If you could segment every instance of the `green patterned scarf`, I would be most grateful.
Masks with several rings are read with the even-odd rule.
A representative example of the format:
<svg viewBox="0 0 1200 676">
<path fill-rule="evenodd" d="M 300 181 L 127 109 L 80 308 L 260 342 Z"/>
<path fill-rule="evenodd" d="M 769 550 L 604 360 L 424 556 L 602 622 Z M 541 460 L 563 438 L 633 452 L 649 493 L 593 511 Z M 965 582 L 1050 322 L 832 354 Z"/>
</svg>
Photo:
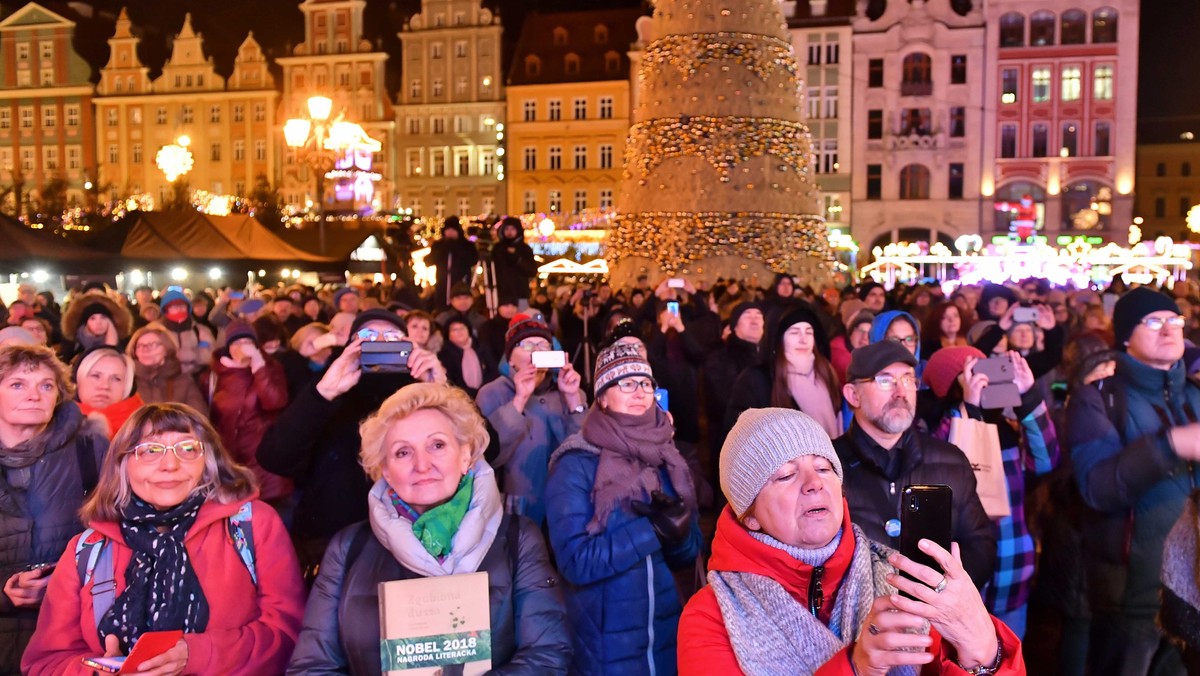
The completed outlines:
<svg viewBox="0 0 1200 676">
<path fill-rule="evenodd" d="M 388 494 L 398 513 L 413 520 L 412 528 L 414 535 L 429 554 L 440 560 L 450 553 L 453 539 L 470 506 L 473 493 L 473 472 L 468 472 L 463 477 L 453 497 L 447 502 L 430 509 L 419 515 L 389 487 Z"/>
</svg>

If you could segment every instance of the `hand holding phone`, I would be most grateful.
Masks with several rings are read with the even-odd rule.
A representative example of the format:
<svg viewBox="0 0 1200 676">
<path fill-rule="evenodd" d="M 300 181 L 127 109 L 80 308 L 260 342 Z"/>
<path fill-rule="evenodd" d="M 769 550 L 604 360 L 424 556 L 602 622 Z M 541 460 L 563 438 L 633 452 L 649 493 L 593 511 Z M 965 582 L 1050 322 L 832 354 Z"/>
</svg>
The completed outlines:
<svg viewBox="0 0 1200 676">
<path fill-rule="evenodd" d="M 915 562 L 940 571 L 941 567 L 932 557 L 920 550 L 919 543 L 922 539 L 931 540 L 948 551 L 951 547 L 952 489 L 949 485 L 911 485 L 904 488 L 902 493 L 901 516 L 900 553 Z M 923 583 L 905 572 L 900 574 L 911 580 Z M 908 598 L 914 598 L 905 592 L 901 594 Z"/>
<path fill-rule="evenodd" d="M 102 657 L 86 657 L 81 659 L 84 665 L 103 673 L 116 673 L 127 674 L 136 673 L 144 663 L 178 648 L 183 639 L 183 633 L 180 629 L 168 631 L 145 632 L 139 638 L 128 656 L 115 655 L 111 653 L 119 652 L 117 637 L 113 635 L 105 636 L 105 642 L 109 649 L 109 654 Z M 178 650 L 186 663 L 186 647 Z M 180 663 L 178 669 L 185 665 Z M 155 665 L 159 667 L 167 665 Z"/>
<path fill-rule="evenodd" d="M 680 317 L 680 303 L 677 301 L 667 301 L 667 312 L 676 317 Z"/>
<path fill-rule="evenodd" d="M 1035 324 L 1038 320 L 1038 312 L 1037 308 L 1033 307 L 1018 306 L 1013 309 L 1012 320 L 1015 323 L 1024 323 Z"/>
<path fill-rule="evenodd" d="M 534 368 L 541 369 L 560 369 L 566 366 L 566 351 L 542 350 L 544 351 L 536 351 L 531 353 L 532 364 Z"/>
<path fill-rule="evenodd" d="M 685 288 L 685 280 L 681 278 L 669 278 L 667 281 L 668 288 Z"/>
</svg>

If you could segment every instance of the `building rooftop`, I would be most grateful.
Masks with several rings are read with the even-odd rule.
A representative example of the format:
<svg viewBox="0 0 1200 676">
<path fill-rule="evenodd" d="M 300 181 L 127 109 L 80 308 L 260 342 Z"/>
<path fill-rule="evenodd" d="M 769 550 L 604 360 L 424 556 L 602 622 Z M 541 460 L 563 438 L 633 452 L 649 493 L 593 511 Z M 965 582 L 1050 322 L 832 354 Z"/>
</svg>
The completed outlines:
<svg viewBox="0 0 1200 676">
<path fill-rule="evenodd" d="M 508 86 L 628 79 L 630 65 L 627 51 L 637 39 L 636 22 L 644 13 L 640 8 L 572 12 L 532 13 L 525 18 L 509 72 Z"/>
</svg>

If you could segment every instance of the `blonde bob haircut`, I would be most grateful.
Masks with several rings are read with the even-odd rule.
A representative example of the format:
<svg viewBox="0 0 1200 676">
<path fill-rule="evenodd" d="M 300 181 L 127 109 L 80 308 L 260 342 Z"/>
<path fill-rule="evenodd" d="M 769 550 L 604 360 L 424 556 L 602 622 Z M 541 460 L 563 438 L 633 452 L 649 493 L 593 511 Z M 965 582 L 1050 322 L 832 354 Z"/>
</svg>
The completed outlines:
<svg viewBox="0 0 1200 676">
<path fill-rule="evenodd" d="M 55 380 L 59 404 L 74 397 L 74 385 L 66 366 L 56 357 L 54 352 L 46 346 L 15 343 L 11 343 L 0 347 L 0 381 L 19 371 L 29 372 L 44 367 L 51 371 Z"/>
<path fill-rule="evenodd" d="M 385 401 L 376 412 L 362 422 L 359 429 L 361 438 L 360 463 L 373 482 L 380 479 L 387 452 L 384 446 L 384 439 L 389 429 L 418 411 L 430 409 L 438 411 L 449 419 L 454 430 L 457 444 L 470 446 L 472 465 L 482 456 L 489 443 L 489 437 L 484 420 L 470 397 L 462 390 L 447 384 L 427 383 L 415 383 L 403 387 Z"/>
<path fill-rule="evenodd" d="M 202 493 L 208 501 L 227 504 L 243 501 L 255 494 L 256 484 L 252 471 L 236 463 L 224 447 L 217 432 L 203 415 L 190 406 L 176 403 L 154 403 L 143 405 L 131 415 L 113 438 L 100 471 L 98 485 L 80 510 L 81 521 L 86 525 L 95 521 L 119 522 L 134 494 L 127 472 L 128 463 L 134 461 L 134 448 L 149 436 L 169 432 L 191 435 L 202 444 L 204 469 L 199 482 L 193 493 Z"/>
</svg>

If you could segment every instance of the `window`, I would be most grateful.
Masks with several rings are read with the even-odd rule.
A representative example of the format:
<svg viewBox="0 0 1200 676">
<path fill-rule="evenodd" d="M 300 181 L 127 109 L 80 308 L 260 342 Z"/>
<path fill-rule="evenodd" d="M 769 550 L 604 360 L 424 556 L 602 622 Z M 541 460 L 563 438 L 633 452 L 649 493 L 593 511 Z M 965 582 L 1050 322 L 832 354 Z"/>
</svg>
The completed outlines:
<svg viewBox="0 0 1200 676">
<path fill-rule="evenodd" d="M 1001 126 L 1001 139 L 1000 158 L 1012 158 L 1016 157 L 1017 132 L 1017 126 L 1014 124 L 1005 124 Z"/>
<path fill-rule="evenodd" d="M 1022 47 L 1025 43 L 1025 20 L 1023 14 L 1012 12 L 1002 16 L 1000 20 L 1000 47 L 1004 48 L 1009 47 Z"/>
<path fill-rule="evenodd" d="M 552 146 L 548 149 L 549 161 L 549 170 L 561 170 L 562 166 L 562 148 L 559 146 Z"/>
<path fill-rule="evenodd" d="M 143 159 L 142 145 L 139 143 L 135 143 L 131 145 L 131 162 L 136 165 L 142 163 Z"/>
<path fill-rule="evenodd" d="M 967 55 L 952 55 L 951 60 L 951 69 L 950 84 L 966 84 L 967 80 Z"/>
<path fill-rule="evenodd" d="M 421 97 L 422 88 L 421 84 L 421 80 L 417 79 L 410 80 L 410 98 L 416 99 Z"/>
<path fill-rule="evenodd" d="M 57 127 L 57 108 L 52 105 L 47 105 L 42 107 L 42 128 L 51 129 Z"/>
<path fill-rule="evenodd" d="M 1002 94 L 1001 101 L 1005 104 L 1017 103 L 1017 98 L 1019 71 L 1014 68 L 1007 68 L 1002 70 Z"/>
<path fill-rule="evenodd" d="M 210 147 L 210 160 L 215 162 L 221 160 L 221 144 L 218 142 L 213 142 Z"/>
<path fill-rule="evenodd" d="M 1092 43 L 1115 43 L 1117 39 L 1118 16 L 1116 10 L 1109 8 L 1102 8 L 1093 12 L 1092 19 Z"/>
<path fill-rule="evenodd" d="M 470 133 L 469 124 L 470 119 L 468 116 L 456 115 L 454 118 L 454 129 L 455 133 Z"/>
<path fill-rule="evenodd" d="M 0 130 L 6 130 L 11 128 L 12 121 L 11 116 L 11 110 L 7 108 L 0 108 Z"/>
<path fill-rule="evenodd" d="M 236 161 L 244 161 L 245 157 L 245 141 L 240 139 L 233 141 L 233 159 Z"/>
<path fill-rule="evenodd" d="M 1165 198 L 1161 197 L 1157 197 L 1155 200 L 1155 218 L 1164 218 L 1166 210 L 1166 202 Z"/>
<path fill-rule="evenodd" d="M 603 144 L 599 146 L 600 168 L 603 169 L 611 169 L 613 166 L 613 146 L 610 144 Z"/>
<path fill-rule="evenodd" d="M 1087 15 L 1084 11 L 1076 9 L 1064 11 L 1061 17 L 1060 43 L 1064 45 L 1083 44 L 1086 42 L 1086 31 Z"/>
<path fill-rule="evenodd" d="M 456 80 L 456 94 L 461 96 L 467 94 L 468 90 L 468 78 L 465 76 L 459 76 Z"/>
<path fill-rule="evenodd" d="M 1045 46 L 1055 44 L 1055 14 L 1045 11 L 1039 11 L 1031 15 L 1030 22 L 1030 46 Z"/>
<path fill-rule="evenodd" d="M 406 175 L 410 177 L 420 176 L 422 172 L 420 153 L 420 149 L 411 148 L 406 151 Z"/>
<path fill-rule="evenodd" d="M 884 77 L 884 59 L 870 59 L 868 63 L 868 87 L 873 88 L 883 87 Z"/>
<path fill-rule="evenodd" d="M 564 27 L 558 26 L 553 30 L 552 35 L 553 44 L 556 46 L 565 46 L 568 41 L 568 32 Z"/>
<path fill-rule="evenodd" d="M 456 199 L 457 209 L 457 214 L 461 217 L 467 217 L 470 213 L 470 198 L 466 196 L 461 196 Z"/>
<path fill-rule="evenodd" d="M 1178 216 L 1182 218 L 1186 218 L 1191 207 L 1191 200 L 1189 196 L 1181 196 L 1179 202 L 1179 209 Z"/>
<path fill-rule="evenodd" d="M 111 107 L 106 110 L 106 124 L 110 127 L 114 127 L 118 125 L 119 121 L 119 112 L 115 107 Z M 23 124 L 22 127 L 27 126 Z"/>
<path fill-rule="evenodd" d="M 1181 165 L 1181 176 L 1186 177 L 1191 177 L 1191 167 L 1190 162 L 1185 161 Z"/>
<path fill-rule="evenodd" d="M 962 199 L 964 195 L 964 164 L 960 163 L 951 163 L 949 166 L 948 191 L 948 199 Z"/>
<path fill-rule="evenodd" d="M 549 100 L 548 107 L 548 117 L 550 121 L 561 121 L 562 104 L 561 100 Z"/>
<path fill-rule="evenodd" d="M 431 118 L 431 123 L 432 133 L 440 135 L 446 133 L 445 117 L 435 116 Z"/>
<path fill-rule="evenodd" d="M 234 194 L 241 196 L 246 194 L 245 190 L 246 186 L 244 181 L 236 181 L 235 184 L 235 190 Z"/>
<path fill-rule="evenodd" d="M 419 135 L 421 132 L 421 118 L 415 116 L 407 118 L 407 133 L 411 135 Z"/>
<path fill-rule="evenodd" d="M 808 88 L 806 97 L 807 105 L 807 117 L 810 119 L 816 119 L 820 118 L 821 106 L 820 107 L 821 100 L 820 89 L 816 87 Z"/>
<path fill-rule="evenodd" d="M 1111 155 L 1111 126 L 1109 122 L 1105 121 L 1095 122 L 1095 129 L 1093 151 L 1093 155 L 1100 156 L 1107 156 Z M 1187 162 L 1183 166 L 1188 167 Z M 1184 176 L 1189 175 L 1185 172 Z"/>
<path fill-rule="evenodd" d="M 18 87 L 27 87 L 31 86 L 31 71 L 22 69 L 17 71 L 17 81 Z"/>
<path fill-rule="evenodd" d="M 878 164 L 867 164 L 867 199 L 872 199 L 876 200 L 881 199 L 882 175 L 882 165 Z"/>
<path fill-rule="evenodd" d="M 840 57 L 840 46 L 836 43 L 827 43 L 825 49 L 826 64 L 831 65 L 838 64 Z"/>
<path fill-rule="evenodd" d="M 1065 157 L 1071 157 L 1078 156 L 1078 130 L 1076 124 L 1067 122 L 1062 124 L 1062 151 L 1061 155 Z"/>
<path fill-rule="evenodd" d="M 483 151 L 480 156 L 481 169 L 480 173 L 485 176 L 489 176 L 495 174 L 496 162 L 496 156 L 494 152 L 488 151 Z"/>
<path fill-rule="evenodd" d="M 915 108 L 913 109 L 906 109 L 901 112 L 901 135 L 905 136 L 914 135 L 926 136 L 932 134 L 932 118 L 930 109 L 926 108 Z"/>
<path fill-rule="evenodd" d="M 574 193 L 574 198 L 573 211 L 577 213 L 587 209 L 587 190 L 576 190 Z"/>
<path fill-rule="evenodd" d="M 1156 166 L 1156 177 L 1166 177 L 1166 162 L 1159 162 Z"/>
<path fill-rule="evenodd" d="M 42 41 L 40 44 L 40 49 L 41 59 L 44 61 L 48 61 L 53 59 L 54 51 L 53 47 L 54 47 L 53 43 L 48 41 Z"/>
<path fill-rule="evenodd" d="M 433 200 L 433 206 L 435 217 L 440 219 L 445 217 L 445 199 L 442 197 L 435 197 Z"/>
<path fill-rule="evenodd" d="M 1044 103 L 1050 101 L 1050 84 L 1051 72 L 1049 67 L 1036 67 L 1032 69 L 1032 99 L 1034 103 Z"/>
<path fill-rule="evenodd" d="M 526 76 L 531 77 L 536 77 L 540 75 L 540 59 L 532 55 L 526 56 L 525 64 Z"/>
<path fill-rule="evenodd" d="M 610 51 L 605 54 L 605 69 L 606 73 L 615 73 L 619 71 L 620 67 L 620 55 L 614 51 Z"/>
<path fill-rule="evenodd" d="M 232 118 L 234 123 L 239 123 L 244 121 L 244 104 L 234 104 L 232 108 Z"/>
<path fill-rule="evenodd" d="M 528 190 L 524 192 L 523 201 L 523 211 L 526 213 L 532 213 L 537 210 L 536 201 L 536 192 L 534 191 Z"/>
<path fill-rule="evenodd" d="M 431 59 L 439 59 L 443 58 L 443 51 L 444 45 L 440 42 L 433 42 L 430 46 L 430 55 Z"/>
<path fill-rule="evenodd" d="M 1043 158 L 1048 156 L 1048 150 L 1049 146 L 1048 137 L 1048 125 L 1044 123 L 1036 123 L 1032 125 L 1032 156 L 1038 158 Z"/>
<path fill-rule="evenodd" d="M 901 95 L 929 95 L 932 91 L 932 60 L 929 55 L 922 53 L 913 53 L 905 57 L 903 61 L 903 78 L 901 86 Z"/>
<path fill-rule="evenodd" d="M 1113 100 L 1113 67 L 1110 65 L 1097 65 L 1094 71 L 1093 96 L 1094 100 Z"/>
<path fill-rule="evenodd" d="M 455 58 L 465 58 L 467 55 L 467 42 L 464 40 L 460 40 L 455 42 Z"/>
<path fill-rule="evenodd" d="M 827 140 L 823 142 L 822 162 L 820 169 L 821 173 L 834 173 L 839 169 L 838 156 L 838 145 L 836 140 Z"/>
<path fill-rule="evenodd" d="M 950 138 L 961 138 L 965 137 L 965 107 L 950 107 Z"/>
<path fill-rule="evenodd" d="M 1081 70 L 1079 66 L 1064 66 L 1062 70 L 1062 91 L 1061 93 L 1062 101 L 1078 101 L 1081 96 Z"/>
<path fill-rule="evenodd" d="M 524 170 L 529 171 L 535 171 L 537 168 L 537 149 L 533 147 L 526 147 L 523 152 L 524 166 Z"/>
<path fill-rule="evenodd" d="M 444 90 L 444 81 L 440 78 L 433 78 L 431 86 L 431 95 L 435 97 L 439 97 L 443 96 Z"/>
<path fill-rule="evenodd" d="M 867 138 L 870 140 L 877 140 L 882 139 L 883 121 L 882 117 L 883 111 L 879 109 L 868 110 L 868 134 Z"/>
<path fill-rule="evenodd" d="M 191 124 L 193 121 L 193 110 L 191 106 L 186 106 L 186 105 L 182 107 L 181 119 L 183 123 L 187 124 Z"/>
<path fill-rule="evenodd" d="M 20 119 L 20 127 L 23 129 L 32 129 L 34 125 L 34 117 L 33 108 L 29 106 L 23 106 L 19 109 Z"/>
<path fill-rule="evenodd" d="M 117 164 L 119 161 L 119 145 L 115 144 L 110 144 L 108 147 L 108 160 L 110 164 Z"/>
<path fill-rule="evenodd" d="M 536 110 L 537 104 L 535 100 L 525 100 L 523 103 L 523 120 L 527 122 L 531 122 L 536 120 Z"/>
<path fill-rule="evenodd" d="M 31 43 L 23 42 L 16 45 L 16 57 L 19 62 L 29 61 L 31 57 Z"/>
<path fill-rule="evenodd" d="M 78 127 L 80 124 L 80 114 L 81 110 L 79 104 L 69 104 L 64 107 L 66 122 L 66 127 L 71 128 Z"/>
<path fill-rule="evenodd" d="M 824 116 L 828 119 L 836 118 L 838 111 L 838 96 L 836 87 L 825 87 L 824 112 Z"/>
<path fill-rule="evenodd" d="M 613 119 L 613 105 L 614 107 L 613 97 L 609 96 L 604 96 L 599 98 L 599 115 L 600 119 Z"/>
<path fill-rule="evenodd" d="M 82 164 L 82 158 L 81 148 L 78 146 L 67 146 L 67 168 L 71 170 L 77 170 L 81 168 Z"/>
<path fill-rule="evenodd" d="M 604 44 L 608 42 L 609 34 L 607 27 L 601 24 L 594 27 L 594 42 L 597 44 Z"/>
<path fill-rule="evenodd" d="M 918 164 L 910 164 L 900 170 L 900 200 L 920 200 L 929 199 L 929 192 L 930 172 L 925 166 Z"/>
<path fill-rule="evenodd" d="M 28 174 L 32 172 L 34 168 L 34 150 L 31 148 L 23 148 L 21 151 L 21 165 L 22 171 Z"/>
<path fill-rule="evenodd" d="M 156 124 L 161 125 L 165 125 L 167 122 L 167 109 L 164 107 L 158 107 L 156 111 Z"/>
<path fill-rule="evenodd" d="M 599 190 L 599 207 L 602 209 L 608 209 L 613 207 L 613 190 L 608 188 Z"/>
<path fill-rule="evenodd" d="M 58 148 L 55 146 L 45 146 L 43 149 L 43 160 L 42 158 L 43 169 L 49 171 L 56 170 L 59 168 L 58 155 Z"/>
<path fill-rule="evenodd" d="M 807 65 L 821 65 L 821 45 L 818 43 L 810 43 L 808 47 L 808 58 Z"/>
<path fill-rule="evenodd" d="M 446 175 L 446 155 L 444 150 L 435 150 L 431 152 L 432 162 L 432 175 L 436 177 L 441 177 Z"/>
<path fill-rule="evenodd" d="M 54 83 L 54 71 L 50 68 L 42 68 L 39 72 L 39 81 L 42 86 L 52 86 Z"/>
<path fill-rule="evenodd" d="M 215 105 L 210 107 L 210 123 L 220 123 L 221 115 L 221 110 L 220 106 Z"/>
<path fill-rule="evenodd" d="M 254 107 L 254 122 L 261 122 L 265 121 L 266 113 L 266 108 L 265 104 L 261 103 L 256 103 Z"/>
<path fill-rule="evenodd" d="M 455 176 L 470 176 L 470 156 L 468 151 L 463 150 L 455 152 L 456 170 Z"/>
<path fill-rule="evenodd" d="M 573 147 L 573 159 L 574 169 L 579 170 L 587 170 L 587 146 L 578 145 Z"/>
<path fill-rule="evenodd" d="M 261 162 L 266 161 L 266 140 L 255 140 L 255 161 Z"/>
<path fill-rule="evenodd" d="M 579 120 L 583 120 L 587 118 L 587 98 L 577 98 L 573 100 L 573 111 L 574 119 Z"/>
<path fill-rule="evenodd" d="M 572 52 L 564 57 L 564 67 L 566 74 L 571 75 L 579 74 L 580 68 L 580 57 Z"/>
</svg>

